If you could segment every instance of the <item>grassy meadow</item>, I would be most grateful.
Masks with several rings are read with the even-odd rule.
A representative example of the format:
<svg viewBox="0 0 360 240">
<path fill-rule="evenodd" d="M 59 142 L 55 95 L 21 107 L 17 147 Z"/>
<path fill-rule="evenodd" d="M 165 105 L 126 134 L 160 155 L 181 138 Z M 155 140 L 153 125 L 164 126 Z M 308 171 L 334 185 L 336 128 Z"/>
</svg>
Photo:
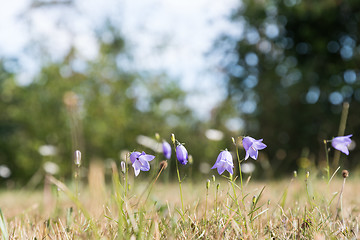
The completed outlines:
<svg viewBox="0 0 360 240">
<path fill-rule="evenodd" d="M 191 181 L 186 178 L 182 183 L 182 199 L 179 190 L 179 183 L 173 182 L 167 183 L 160 178 L 157 182 L 155 175 L 152 181 L 145 181 L 135 177 L 127 171 L 121 172 L 113 162 L 111 179 L 105 178 L 103 167 L 91 166 L 87 176 L 80 182 L 76 179 L 71 182 L 61 182 L 52 176 L 48 175 L 42 188 L 35 190 L 9 190 L 0 192 L 0 206 L 3 214 L 0 221 L 2 239 L 355 239 L 359 239 L 360 197 L 356 174 L 350 173 L 349 178 L 342 178 L 340 170 L 328 185 L 328 179 L 316 177 L 317 172 L 301 173 L 280 181 L 257 181 L 245 175 L 242 185 L 238 177 L 233 180 L 217 174 L 208 180 Z"/>
</svg>

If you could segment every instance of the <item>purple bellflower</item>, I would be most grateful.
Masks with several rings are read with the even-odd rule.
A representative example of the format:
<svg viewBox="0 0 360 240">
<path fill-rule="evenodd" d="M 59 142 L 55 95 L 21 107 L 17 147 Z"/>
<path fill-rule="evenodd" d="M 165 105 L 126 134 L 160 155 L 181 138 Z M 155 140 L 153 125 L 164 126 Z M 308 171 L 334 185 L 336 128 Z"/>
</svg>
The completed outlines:
<svg viewBox="0 0 360 240">
<path fill-rule="evenodd" d="M 186 165 L 188 163 L 187 158 L 188 160 L 188 153 L 185 147 L 181 144 L 179 144 L 176 148 L 176 155 L 178 160 L 182 165 Z"/>
<path fill-rule="evenodd" d="M 131 152 L 130 158 L 136 177 L 140 173 L 140 169 L 142 171 L 148 171 L 150 170 L 150 166 L 149 162 L 153 160 L 155 157 L 156 156 L 146 154 L 145 152 L 139 153 L 141 152 L 133 152 L 132 154 Z"/>
<path fill-rule="evenodd" d="M 231 154 L 228 150 L 223 150 L 225 151 L 220 152 L 214 165 L 211 169 L 213 169 L 217 168 L 217 170 L 220 175 L 226 170 L 231 174 L 233 174 L 233 168 L 234 168 L 232 155 Z"/>
<path fill-rule="evenodd" d="M 166 159 L 170 159 L 171 157 L 171 147 L 169 143 L 165 141 L 164 140 L 162 145 L 163 153 Z"/>
<path fill-rule="evenodd" d="M 351 143 L 353 141 L 349 138 L 353 136 L 352 135 L 351 133 L 350 135 L 337 137 L 333 138 L 331 142 L 332 146 L 336 149 L 342 152 L 347 155 L 349 155 L 349 152 L 348 147 Z"/>
<path fill-rule="evenodd" d="M 263 139 L 261 139 L 257 140 L 251 137 L 247 136 L 248 137 L 244 137 L 242 141 L 244 149 L 245 149 L 246 153 L 245 159 L 246 161 L 249 157 L 249 156 L 255 160 L 257 159 L 258 155 L 258 150 L 261 150 L 267 147 L 263 142 L 262 144 Z"/>
</svg>

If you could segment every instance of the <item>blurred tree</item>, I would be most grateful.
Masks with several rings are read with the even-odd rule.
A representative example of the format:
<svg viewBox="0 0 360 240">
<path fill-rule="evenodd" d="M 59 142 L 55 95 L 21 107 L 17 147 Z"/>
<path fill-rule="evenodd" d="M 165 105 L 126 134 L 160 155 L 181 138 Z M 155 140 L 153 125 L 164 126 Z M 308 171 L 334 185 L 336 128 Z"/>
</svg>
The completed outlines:
<svg viewBox="0 0 360 240">
<path fill-rule="evenodd" d="M 217 48 L 226 53 L 221 64 L 228 77 L 228 101 L 233 103 L 246 123 L 245 133 L 261 138 L 268 144 L 267 152 L 273 167 L 283 170 L 293 170 L 301 164 L 297 159 L 324 159 L 323 139 L 330 139 L 338 133 L 342 104 L 345 100 L 350 103 L 349 117 L 345 134 L 353 133 L 355 142 L 360 143 L 360 136 L 355 133 L 360 133 L 360 82 L 359 77 L 360 41 L 360 2 L 350 0 L 340 1 L 330 0 L 322 1 L 300 0 L 244 0 L 232 16 L 232 20 L 243 32 L 238 36 L 225 36 L 217 42 Z M 355 149 L 348 158 L 350 162 L 359 158 L 360 151 Z"/>
<path fill-rule="evenodd" d="M 184 103 L 185 94 L 180 88 L 177 81 L 169 79 L 165 74 L 156 74 L 128 68 L 133 64 L 123 38 L 116 29 L 108 25 L 97 32 L 98 36 L 99 51 L 98 56 L 95 60 L 89 61 L 82 59 L 77 53 L 75 48 L 71 49 L 64 59 L 58 62 L 45 62 L 40 72 L 29 85 L 19 86 L 15 79 L 17 75 L 4 68 L 4 63 L 0 61 L 0 105 L 1 109 L 0 124 L 0 163 L 6 165 L 12 172 L 10 178 L 19 182 L 26 182 L 33 176 L 42 175 L 44 163 L 48 161 L 54 162 L 59 165 L 62 176 L 70 176 L 74 150 L 79 149 L 83 152 L 83 165 L 87 166 L 89 160 L 93 158 L 105 159 L 109 158 L 118 159 L 122 150 L 143 150 L 154 153 L 136 142 L 137 136 L 142 135 L 154 137 L 156 131 L 165 138 L 169 138 L 171 132 L 182 132 L 178 135 L 185 141 L 191 137 L 189 133 L 193 131 L 198 122 L 190 110 Z M 200 141 L 194 140 L 194 144 L 202 145 Z M 102 38 L 105 31 L 107 36 L 106 41 Z M 0 182 L 4 180 L 0 175 Z M 44 145 L 48 152 L 44 151 Z"/>
</svg>

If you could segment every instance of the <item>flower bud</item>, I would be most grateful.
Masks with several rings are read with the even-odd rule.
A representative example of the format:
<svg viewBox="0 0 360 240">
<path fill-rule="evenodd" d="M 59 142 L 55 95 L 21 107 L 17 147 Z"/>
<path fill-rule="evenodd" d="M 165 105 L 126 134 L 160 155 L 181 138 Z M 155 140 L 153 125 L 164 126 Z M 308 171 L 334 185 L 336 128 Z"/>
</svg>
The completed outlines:
<svg viewBox="0 0 360 240">
<path fill-rule="evenodd" d="M 212 179 L 214 183 L 216 179 L 215 180 L 215 175 L 212 175 Z"/>
<path fill-rule="evenodd" d="M 165 141 L 164 140 L 162 145 L 163 153 L 166 159 L 170 159 L 171 157 L 171 147 L 169 143 Z"/>
<path fill-rule="evenodd" d="M 75 161 L 74 161 L 76 166 L 80 167 L 81 163 L 81 152 L 78 150 L 76 150 L 75 153 Z"/>
<path fill-rule="evenodd" d="M 159 133 L 155 133 L 155 138 L 159 143 L 160 141 L 160 134 Z"/>
<path fill-rule="evenodd" d="M 188 160 L 188 153 L 185 147 L 181 144 L 179 144 L 176 148 L 176 155 L 178 160 L 182 165 L 186 165 L 188 163 L 187 158 Z"/>
<path fill-rule="evenodd" d="M 343 178 L 347 178 L 349 176 L 349 172 L 347 170 L 343 170 L 342 173 Z"/>
<path fill-rule="evenodd" d="M 175 136 L 172 132 L 171 136 L 171 140 L 174 145 L 175 145 L 175 140 L 176 142 Z"/>
<path fill-rule="evenodd" d="M 189 163 L 192 164 L 193 164 L 193 159 L 192 155 L 189 155 L 188 158 Z"/>
<path fill-rule="evenodd" d="M 206 189 L 209 189 L 210 187 L 210 180 L 208 178 L 206 184 Z"/>
<path fill-rule="evenodd" d="M 121 161 L 121 169 L 124 174 L 126 171 L 126 165 L 124 161 Z"/>
</svg>

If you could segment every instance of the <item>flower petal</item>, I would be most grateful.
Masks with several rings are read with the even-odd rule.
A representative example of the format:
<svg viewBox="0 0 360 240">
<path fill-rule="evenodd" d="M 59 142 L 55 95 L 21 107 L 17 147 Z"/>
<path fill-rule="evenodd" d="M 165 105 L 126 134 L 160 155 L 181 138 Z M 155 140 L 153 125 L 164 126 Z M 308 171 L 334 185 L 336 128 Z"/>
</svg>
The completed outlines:
<svg viewBox="0 0 360 240">
<path fill-rule="evenodd" d="M 135 176 L 138 176 L 140 172 L 140 169 L 134 169 Z"/>
<path fill-rule="evenodd" d="M 225 167 L 221 166 L 220 165 L 217 169 L 217 170 L 220 176 L 225 170 Z"/>
<path fill-rule="evenodd" d="M 251 158 L 254 158 L 252 159 L 257 160 L 258 154 L 258 150 L 253 147 L 251 147 L 247 152 Z"/>
<path fill-rule="evenodd" d="M 141 155 L 139 158 L 139 160 L 150 161 L 151 161 L 156 157 L 152 155 L 144 154 L 146 155 Z"/>
<path fill-rule="evenodd" d="M 248 136 L 246 137 L 244 137 L 242 141 L 243 146 L 246 151 L 251 147 L 254 142 L 255 141 L 257 141 L 253 138 Z"/>
<path fill-rule="evenodd" d="M 132 165 L 134 169 L 135 175 L 137 176 L 139 174 L 141 166 L 140 162 L 136 160 Z"/>
<path fill-rule="evenodd" d="M 246 152 L 245 159 L 246 161 L 249 157 L 249 154 L 247 150 Z"/>
<path fill-rule="evenodd" d="M 253 147 L 257 149 L 257 150 L 261 150 L 267 147 L 267 145 L 263 143 L 262 142 L 262 138 L 261 140 L 257 140 L 257 141 L 253 143 Z"/>
<path fill-rule="evenodd" d="M 140 170 L 143 171 L 148 171 L 150 170 L 150 166 L 149 162 L 145 160 L 139 159 L 139 161 L 136 161 L 140 163 Z"/>
<path fill-rule="evenodd" d="M 228 165 L 226 169 L 230 174 L 233 174 L 233 166 L 229 165 Z"/>
<path fill-rule="evenodd" d="M 338 144 L 334 143 L 336 144 L 332 144 L 333 147 L 338 150 L 342 152 L 347 155 L 349 155 L 349 151 L 346 145 L 340 143 Z"/>
<path fill-rule="evenodd" d="M 130 159 L 133 164 L 141 154 L 142 153 L 138 152 L 134 151 L 136 152 L 132 152 L 130 156 Z"/>
</svg>

